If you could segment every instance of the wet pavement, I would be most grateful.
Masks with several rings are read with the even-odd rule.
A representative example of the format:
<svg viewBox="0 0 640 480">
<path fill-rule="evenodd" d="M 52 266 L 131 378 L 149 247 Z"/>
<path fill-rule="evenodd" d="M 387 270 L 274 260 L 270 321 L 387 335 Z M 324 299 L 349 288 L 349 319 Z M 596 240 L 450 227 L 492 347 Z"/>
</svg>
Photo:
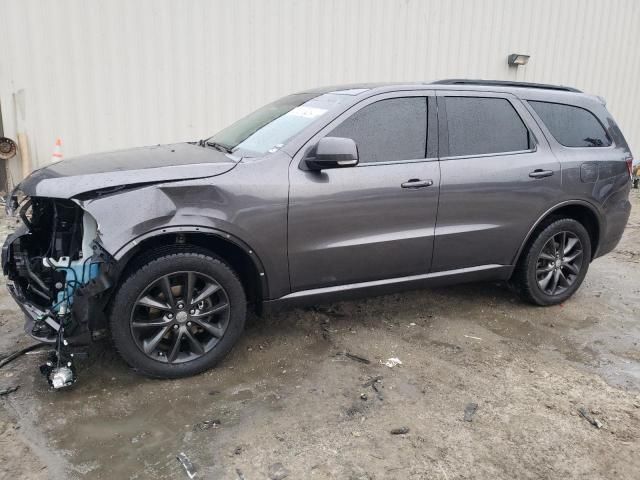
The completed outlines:
<svg viewBox="0 0 640 480">
<path fill-rule="evenodd" d="M 640 478 L 640 195 L 633 191 L 634 210 L 622 242 L 613 253 L 594 262 L 579 293 L 563 305 L 540 309 L 523 303 L 502 284 L 477 284 L 426 290 L 250 318 L 245 336 L 218 368 L 192 378 L 169 381 L 149 380 L 132 373 L 106 342 L 80 364 L 78 384 L 66 391 L 50 391 L 36 367 L 43 361 L 43 353 L 28 354 L 0 370 L 0 390 L 19 384 L 19 391 L 0 397 L 0 478 L 161 478 L 174 479 L 189 478 L 175 456 L 182 451 L 193 462 L 197 478 L 220 479 L 316 478 L 321 479 L 385 479 Z M 0 352 L 10 352 L 32 343 L 22 333 L 22 317 L 3 288 L 0 294 Z M 603 425 L 598 429 L 577 412 L 581 408 Z M 471 403 L 479 405 L 469 421 L 464 421 L 465 408 Z M 403 363 L 391 368 L 382 363 L 395 356 Z M 390 431 L 405 427 L 410 431 L 394 436 Z"/>
</svg>

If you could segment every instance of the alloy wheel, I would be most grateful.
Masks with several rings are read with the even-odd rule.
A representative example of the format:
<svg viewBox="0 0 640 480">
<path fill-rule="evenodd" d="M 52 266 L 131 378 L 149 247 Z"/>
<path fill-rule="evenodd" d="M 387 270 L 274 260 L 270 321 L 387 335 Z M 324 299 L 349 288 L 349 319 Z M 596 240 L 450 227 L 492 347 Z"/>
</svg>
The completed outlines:
<svg viewBox="0 0 640 480">
<path fill-rule="evenodd" d="M 583 260 L 583 246 L 577 235 L 568 231 L 563 231 L 554 235 L 546 242 L 539 255 L 536 264 L 536 279 L 539 287 L 545 294 L 553 296 L 562 294 L 576 282 L 582 268 Z"/>
<path fill-rule="evenodd" d="M 192 271 L 170 273 L 159 278 L 146 287 L 136 300 L 130 318 L 131 332 L 137 345 L 146 356 L 158 361 L 168 363 L 181 363 L 197 359 L 213 349 L 223 336 L 229 324 L 230 306 L 229 299 L 225 291 L 217 281 L 206 275 Z"/>
</svg>

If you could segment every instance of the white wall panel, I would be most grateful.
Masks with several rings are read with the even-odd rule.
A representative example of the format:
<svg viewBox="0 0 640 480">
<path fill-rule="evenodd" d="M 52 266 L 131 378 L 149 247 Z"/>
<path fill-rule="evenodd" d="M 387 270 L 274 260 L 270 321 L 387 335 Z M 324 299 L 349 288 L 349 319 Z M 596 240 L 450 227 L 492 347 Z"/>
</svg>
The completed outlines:
<svg viewBox="0 0 640 480">
<path fill-rule="evenodd" d="M 17 130 L 14 94 L 23 89 L 26 110 L 25 126 L 37 166 L 48 162 L 56 137 L 62 137 L 64 156 L 140 145 L 197 139 L 208 135 L 264 103 L 291 92 L 320 85 L 376 81 L 414 81 L 453 77 L 509 79 L 571 85 L 604 97 L 632 146 L 640 147 L 639 92 L 635 86 L 640 70 L 640 3 L 636 0 L 157 0 L 0 0 L 0 98 L 6 135 L 14 136 Z M 506 58 L 509 53 L 531 54 L 529 65 L 516 69 L 507 67 Z"/>
</svg>

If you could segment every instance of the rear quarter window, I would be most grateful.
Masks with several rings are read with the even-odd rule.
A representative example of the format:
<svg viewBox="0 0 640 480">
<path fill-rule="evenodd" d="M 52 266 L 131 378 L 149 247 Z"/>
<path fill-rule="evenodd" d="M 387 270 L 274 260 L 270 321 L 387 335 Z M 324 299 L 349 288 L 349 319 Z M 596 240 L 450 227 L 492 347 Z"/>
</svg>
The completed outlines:
<svg viewBox="0 0 640 480">
<path fill-rule="evenodd" d="M 557 142 L 566 147 L 606 147 L 611 145 L 611 141 L 601 123 L 593 113 L 583 108 L 570 105 L 537 101 L 529 101 L 529 103 L 544 123 Z"/>
</svg>

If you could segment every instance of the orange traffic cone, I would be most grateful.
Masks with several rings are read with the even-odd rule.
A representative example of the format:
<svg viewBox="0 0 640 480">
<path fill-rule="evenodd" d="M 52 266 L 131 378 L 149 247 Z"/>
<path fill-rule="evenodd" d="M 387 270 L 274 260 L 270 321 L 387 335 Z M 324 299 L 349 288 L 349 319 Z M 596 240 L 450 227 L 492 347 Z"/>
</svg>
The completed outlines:
<svg viewBox="0 0 640 480">
<path fill-rule="evenodd" d="M 63 155 L 62 154 L 61 147 L 62 143 L 60 138 L 57 138 L 52 155 L 51 160 L 52 163 L 62 160 Z"/>
</svg>

